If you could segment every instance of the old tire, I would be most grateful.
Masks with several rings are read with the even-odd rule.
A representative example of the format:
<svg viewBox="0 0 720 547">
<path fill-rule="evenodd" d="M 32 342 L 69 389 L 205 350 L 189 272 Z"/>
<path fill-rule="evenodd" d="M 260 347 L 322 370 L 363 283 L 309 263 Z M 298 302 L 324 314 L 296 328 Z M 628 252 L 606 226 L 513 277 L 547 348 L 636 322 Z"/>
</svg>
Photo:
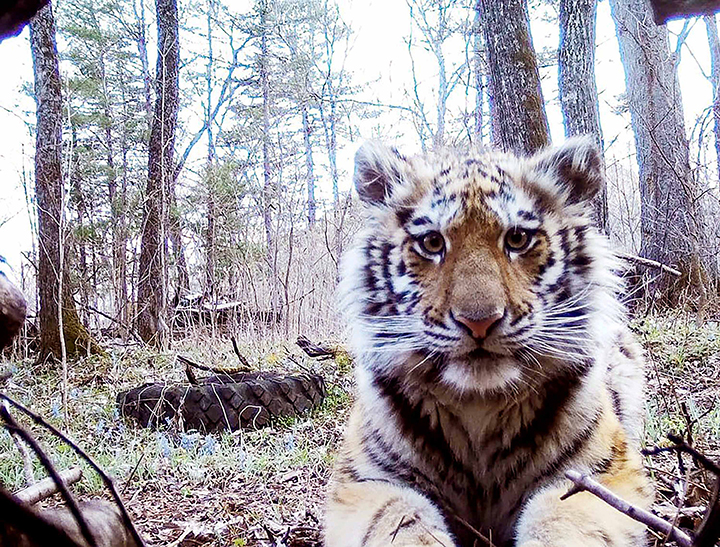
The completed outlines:
<svg viewBox="0 0 720 547">
<path fill-rule="evenodd" d="M 308 374 L 282 375 L 271 373 L 237 373 L 228 375 L 211 376 L 194 385 L 147 384 L 118 394 L 117 403 L 121 415 L 134 418 L 141 426 L 153 428 L 175 422 L 183 430 L 197 430 L 205 432 L 214 432 L 224 430 L 236 430 L 242 427 L 258 428 L 266 426 L 274 419 L 301 414 L 320 404 L 326 395 L 324 383 L 321 376 Z"/>
</svg>

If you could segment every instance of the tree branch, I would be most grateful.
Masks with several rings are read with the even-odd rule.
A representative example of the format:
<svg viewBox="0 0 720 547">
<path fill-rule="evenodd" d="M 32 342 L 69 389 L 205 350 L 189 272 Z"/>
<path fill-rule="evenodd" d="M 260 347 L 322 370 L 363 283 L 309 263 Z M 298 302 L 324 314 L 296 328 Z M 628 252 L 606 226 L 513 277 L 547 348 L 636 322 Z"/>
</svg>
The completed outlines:
<svg viewBox="0 0 720 547">
<path fill-rule="evenodd" d="M 624 500 L 588 476 L 573 470 L 568 470 L 564 475 L 576 485 L 560 498 L 564 500 L 579 492 L 586 491 L 594 495 L 622 513 L 675 541 L 682 547 L 693 547 L 693 539 L 688 535 L 661 518 L 641 508 L 635 506 Z"/>
</svg>

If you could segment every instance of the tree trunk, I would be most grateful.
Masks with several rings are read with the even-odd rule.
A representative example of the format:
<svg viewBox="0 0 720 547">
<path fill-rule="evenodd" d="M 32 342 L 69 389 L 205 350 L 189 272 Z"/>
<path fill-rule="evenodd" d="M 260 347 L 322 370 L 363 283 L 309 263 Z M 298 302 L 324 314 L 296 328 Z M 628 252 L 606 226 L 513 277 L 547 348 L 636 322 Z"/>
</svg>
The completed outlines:
<svg viewBox="0 0 720 547">
<path fill-rule="evenodd" d="M 709 46 L 711 57 L 711 80 L 713 92 L 713 104 L 714 132 L 717 161 L 718 176 L 720 181 L 720 40 L 718 36 L 718 31 L 716 17 L 713 15 L 704 17 L 706 26 Z"/>
<path fill-rule="evenodd" d="M 207 220 L 206 243 L 206 260 L 205 295 L 209 297 L 214 304 L 216 302 L 215 277 L 216 247 L 216 219 L 215 196 L 216 190 L 214 165 L 215 159 L 215 153 L 212 122 L 212 84 L 213 56 L 212 24 L 213 0 L 208 0 L 206 19 L 207 26 L 208 58 L 206 69 L 206 120 L 208 145 L 207 150 Z"/>
<path fill-rule="evenodd" d="M 139 13 L 138 10 L 138 4 L 133 0 L 133 6 L 135 10 L 135 14 L 138 19 L 137 26 L 137 34 L 136 39 L 142 70 L 143 79 L 144 99 L 145 112 L 147 117 L 148 127 L 152 126 L 152 99 L 151 95 L 152 79 L 150 72 L 147 49 L 145 11 L 144 0 L 136 0 L 139 4 Z"/>
<path fill-rule="evenodd" d="M 603 151 L 603 138 L 600 124 L 598 95 L 595 76 L 595 33 L 597 0 L 560 0 L 559 10 L 560 40 L 558 53 L 559 79 L 559 93 L 566 136 L 591 135 L 599 149 Z M 607 233 L 608 223 L 607 189 L 603 188 L 596 197 L 593 204 L 595 220 L 598 227 Z"/>
<path fill-rule="evenodd" d="M 337 101 L 330 75 L 326 85 L 326 99 L 324 98 L 320 105 L 320 112 L 323 124 L 327 149 L 330 174 L 332 182 L 333 200 L 334 209 L 337 210 L 339 205 L 339 174 L 337 164 L 337 158 L 336 105 Z M 330 108 L 329 114 L 326 114 L 324 104 L 325 99 L 329 102 Z"/>
<path fill-rule="evenodd" d="M 307 106 L 307 102 L 303 100 L 301 110 L 305 149 L 306 171 L 307 199 L 307 203 L 308 223 L 310 227 L 314 226 L 316 222 L 315 180 L 311 138 L 312 130 Z"/>
<path fill-rule="evenodd" d="M 262 124 L 263 178 L 263 219 L 266 238 L 267 252 L 267 261 L 270 268 L 271 286 L 271 300 L 273 309 L 277 309 L 278 305 L 277 268 L 277 262 L 276 243 L 274 237 L 272 215 L 273 203 L 276 196 L 276 188 L 272 176 L 270 154 L 271 144 L 270 121 L 270 103 L 271 99 L 269 78 L 270 62 L 269 52 L 268 35 L 270 31 L 269 24 L 269 0 L 260 0 L 261 18 L 260 27 L 260 53 L 259 66 L 262 100 Z"/>
<path fill-rule="evenodd" d="M 173 176 L 173 153 L 179 103 L 179 60 L 178 17 L 176 0 L 156 0 L 158 35 L 158 52 L 156 72 L 156 98 L 149 145 L 149 155 L 148 180 L 145 194 L 143 227 L 138 279 L 138 332 L 145 341 L 160 346 L 164 344 L 167 333 L 167 326 L 165 321 L 167 296 L 167 265 L 166 261 L 169 193 Z"/>
<path fill-rule="evenodd" d="M 491 113 L 494 144 L 500 148 L 528 155 L 549 144 L 549 133 L 536 58 L 531 36 L 527 0 L 478 0 L 476 10 L 479 6 L 490 71 L 489 84 Z"/>
<path fill-rule="evenodd" d="M 650 284 L 651 294 L 665 295 L 673 304 L 686 284 L 702 290 L 704 274 L 699 257 L 699 240 L 702 230 L 701 209 L 696 206 L 697 186 L 689 165 L 689 147 L 685 132 L 683 110 L 675 66 L 669 51 L 667 27 L 655 25 L 651 11 L 645 0 L 611 0 L 612 15 L 615 20 L 622 61 L 625 70 L 627 94 L 635 140 L 641 199 L 641 256 L 681 269 L 687 283 L 677 283 L 666 276 L 659 278 Z"/>
<path fill-rule="evenodd" d="M 475 123 L 474 134 L 475 141 L 479 144 L 483 142 L 483 106 L 485 90 L 484 78 L 485 74 L 484 59 L 484 47 L 482 33 L 481 8 L 481 0 L 476 0 L 475 12 L 475 16 L 473 24 L 473 73 L 475 84 L 476 99 L 475 102 L 475 114 L 474 119 Z"/>
<path fill-rule="evenodd" d="M 40 361 L 60 357 L 62 352 L 59 323 L 59 316 L 61 311 L 64 342 L 68 356 L 75 356 L 89 350 L 94 353 L 102 353 L 102 349 L 96 344 L 80 321 L 72 297 L 68 272 L 63 263 L 61 249 L 64 237 L 62 220 L 63 210 L 63 186 L 61 164 L 62 140 L 62 106 L 61 85 L 55 36 L 55 25 L 51 5 L 46 5 L 33 19 L 30 26 L 30 39 L 35 79 L 35 95 L 37 110 L 35 169 L 39 248 L 38 253 L 38 276 L 37 280 L 40 304 L 38 315 L 40 334 Z"/>
</svg>

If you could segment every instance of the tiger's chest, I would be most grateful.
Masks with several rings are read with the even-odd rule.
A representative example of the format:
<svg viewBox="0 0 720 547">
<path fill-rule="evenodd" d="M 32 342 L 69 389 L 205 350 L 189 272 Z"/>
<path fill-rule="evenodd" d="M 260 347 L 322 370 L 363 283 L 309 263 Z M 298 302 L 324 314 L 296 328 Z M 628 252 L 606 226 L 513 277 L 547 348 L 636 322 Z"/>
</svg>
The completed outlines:
<svg viewBox="0 0 720 547">
<path fill-rule="evenodd" d="M 398 448 L 397 478 L 411 484 L 433 500 L 444 511 L 447 523 L 463 545 L 471 545 L 477 536 L 471 527 L 491 535 L 496 544 L 512 541 L 515 524 L 525 501 L 556 474 L 558 460 L 568 442 L 563 432 L 568 404 L 568 395 L 555 394 L 552 401 L 527 400 L 522 403 L 513 400 L 487 401 L 466 401 L 452 410 L 429 398 L 402 404 L 395 400 L 392 405 L 394 419 L 386 420 L 382 429 Z"/>
</svg>

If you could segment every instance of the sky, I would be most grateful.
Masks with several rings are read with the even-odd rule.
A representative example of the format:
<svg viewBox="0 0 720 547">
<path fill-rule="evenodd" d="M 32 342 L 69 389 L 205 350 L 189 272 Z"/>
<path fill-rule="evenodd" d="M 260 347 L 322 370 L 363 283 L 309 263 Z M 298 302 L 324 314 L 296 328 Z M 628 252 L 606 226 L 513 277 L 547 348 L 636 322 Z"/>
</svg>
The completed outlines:
<svg viewBox="0 0 720 547">
<path fill-rule="evenodd" d="M 32 246 L 30 219 L 26 205 L 24 185 L 32 192 L 33 139 L 27 124 L 34 119 L 34 103 L 24 90 L 33 80 L 27 28 L 20 36 L 0 42 L 0 63 L 3 69 L 0 84 L 0 251 L 19 275 L 22 253 L 30 251 Z M 410 29 L 409 9 L 405 0 L 340 0 L 340 7 L 344 19 L 354 31 L 353 41 L 346 63 L 356 84 L 363 84 L 359 99 L 390 104 L 407 104 L 405 93 L 411 83 L 410 61 L 405 41 Z M 629 169 L 634 168 L 633 144 L 627 112 L 621 112 L 624 77 L 608 1 L 601 0 L 598 7 L 596 69 L 607 162 L 618 161 Z M 697 120 L 711 103 L 712 89 L 699 67 L 708 72 L 710 65 L 705 26 L 701 19 L 694 26 L 683 49 L 679 75 L 684 101 L 687 129 L 691 131 Z M 563 138 L 562 120 L 557 97 L 557 66 L 542 68 L 543 88 L 553 141 L 560 142 Z M 342 190 L 349 189 L 353 154 L 363 139 L 374 137 L 378 120 L 355 119 L 360 135 L 356 142 L 342 142 L 338 160 L 343 176 Z M 406 153 L 419 152 L 418 138 L 413 125 L 400 120 L 395 111 L 387 111 L 380 120 L 385 126 L 393 128 L 392 142 Z M 532 31 L 536 50 L 557 46 L 558 32 L 556 26 L 534 17 Z M 418 51 L 417 58 L 421 82 L 428 90 L 435 79 L 431 64 Z M 328 181 L 319 180 L 320 191 L 327 196 L 330 191 Z M 684 22 L 676 21 L 669 25 L 671 32 L 679 32 Z M 184 113 L 189 127 L 193 126 L 192 113 Z"/>
</svg>

